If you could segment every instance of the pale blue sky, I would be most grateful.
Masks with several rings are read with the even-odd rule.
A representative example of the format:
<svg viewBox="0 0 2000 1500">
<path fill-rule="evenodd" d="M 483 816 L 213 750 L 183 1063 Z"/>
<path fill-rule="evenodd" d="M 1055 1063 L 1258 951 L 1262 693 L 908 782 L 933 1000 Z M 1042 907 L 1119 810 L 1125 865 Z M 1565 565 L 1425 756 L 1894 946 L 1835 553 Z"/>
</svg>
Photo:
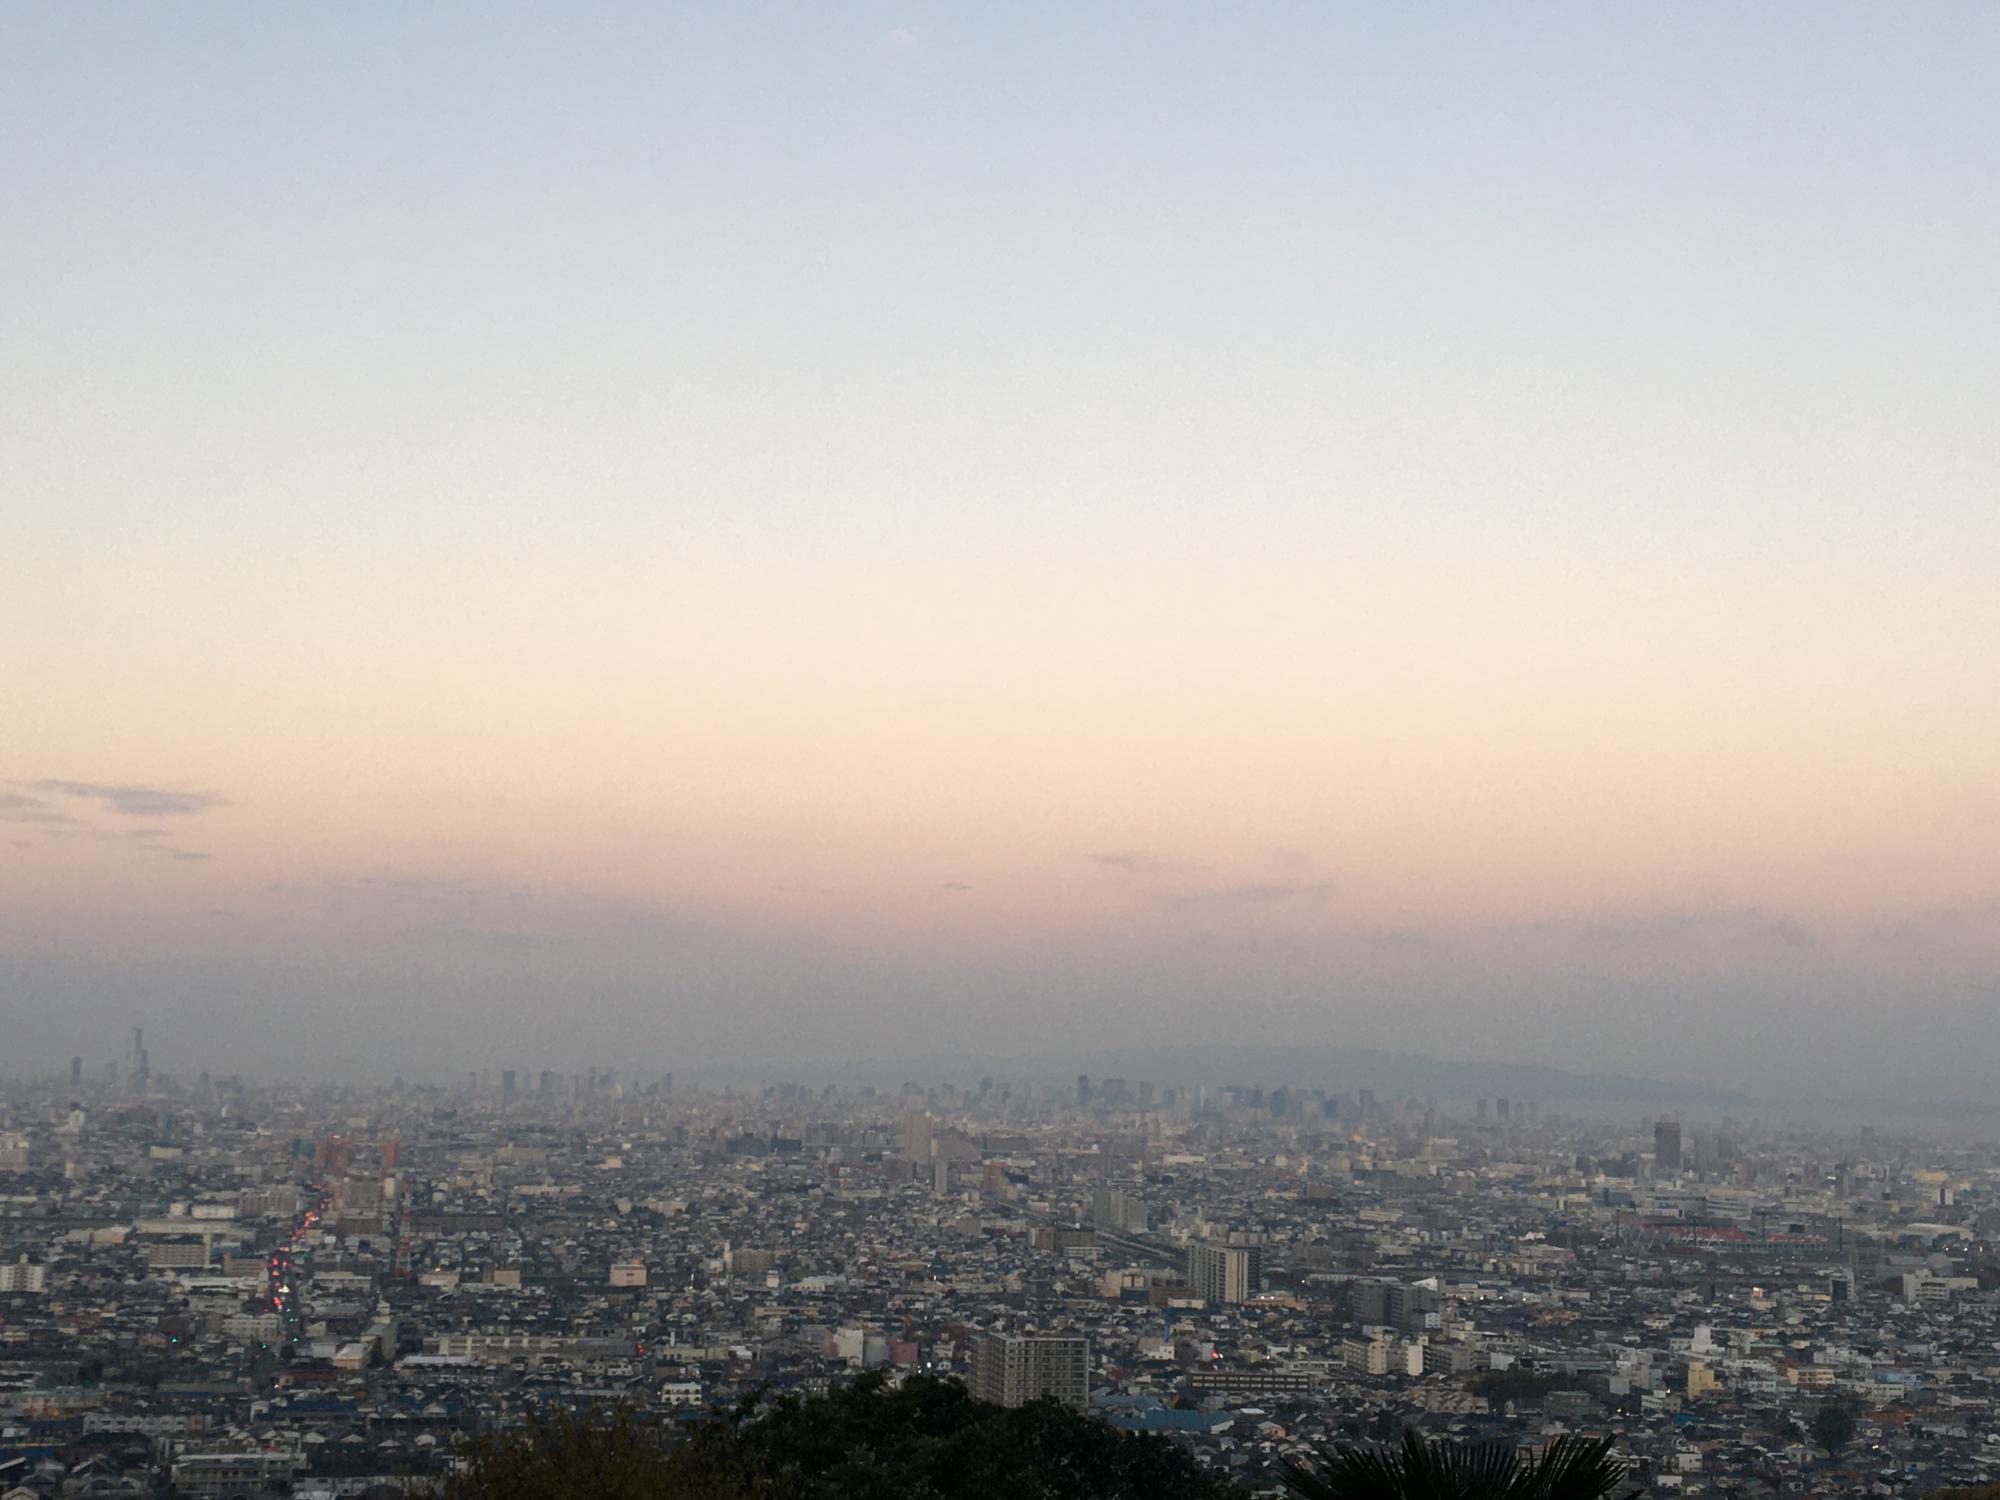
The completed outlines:
<svg viewBox="0 0 2000 1500">
<path fill-rule="evenodd" d="M 794 512 L 798 475 L 878 473 L 885 430 L 909 447 L 910 481 L 973 472 L 1057 482 L 1104 441 L 1179 447 L 1160 467 L 1227 475 L 1251 449 L 1317 450 L 1333 433 L 1408 466 L 1414 441 L 1547 440 L 1561 467 L 1734 466 L 1818 438 L 1866 471 L 1870 431 L 1921 432 L 1942 467 L 1993 410 L 1991 270 L 2000 248 L 1996 17 L 1989 6 L 1176 6 L 1121 7 L 12 5 L 0 10 L 0 180 L 15 208 L 4 244 L 8 407 L 32 420 L 25 464 L 65 438 L 108 467 L 135 450 L 224 507 L 232 459 L 357 472 L 487 459 L 609 484 L 638 462 L 692 482 L 717 469 Z M 605 437 L 665 409 L 703 418 L 668 456 Z M 131 395 L 116 440 L 87 405 Z M 1937 498 L 1971 521 L 1978 498 L 1947 488 Z"/>
</svg>

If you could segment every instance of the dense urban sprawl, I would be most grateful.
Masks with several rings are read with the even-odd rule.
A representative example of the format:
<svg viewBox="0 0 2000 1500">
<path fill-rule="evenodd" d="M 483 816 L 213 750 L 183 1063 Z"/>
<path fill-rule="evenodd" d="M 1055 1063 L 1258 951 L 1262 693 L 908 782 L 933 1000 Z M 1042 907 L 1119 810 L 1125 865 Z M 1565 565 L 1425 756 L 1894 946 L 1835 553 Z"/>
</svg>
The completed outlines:
<svg viewBox="0 0 2000 1500">
<path fill-rule="evenodd" d="M 821 1389 L 862 1369 L 949 1374 L 1003 1404 L 1051 1396 L 1187 1448 L 1251 1492 L 1274 1492 L 1279 1463 L 1320 1443 L 1385 1439 L 1412 1425 L 1436 1434 L 1531 1445 L 1563 1432 L 1609 1432 L 1645 1494 L 1917 1495 L 1999 1479 L 2000 1197 L 1991 1145 L 1723 1121 L 1586 1119 L 1513 1101 L 1378 1099 L 1369 1093 L 1095 1079 L 965 1082 L 869 1090 L 676 1088 L 670 1075 L 477 1073 L 452 1086 L 334 1087 L 152 1078 L 139 1066 L 6 1084 L 0 1101 L 0 1500 L 79 1495 L 339 1496 L 425 1488 L 447 1474 L 458 1439 L 557 1406 L 696 1418 L 764 1390 Z"/>
</svg>

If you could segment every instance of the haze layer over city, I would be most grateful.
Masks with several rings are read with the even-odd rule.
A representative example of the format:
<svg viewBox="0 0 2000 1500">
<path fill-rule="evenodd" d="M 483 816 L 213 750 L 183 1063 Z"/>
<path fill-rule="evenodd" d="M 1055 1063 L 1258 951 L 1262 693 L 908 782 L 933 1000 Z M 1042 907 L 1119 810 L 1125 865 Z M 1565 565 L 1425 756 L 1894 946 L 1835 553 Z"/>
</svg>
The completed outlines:
<svg viewBox="0 0 2000 1500">
<path fill-rule="evenodd" d="M 598 1068 L 898 1085 L 911 1058 L 970 1058 L 917 1077 L 1065 1077 L 1132 1048 L 1338 1049 L 1641 1081 L 1746 1100 L 2000 1101 L 1988 1062 L 2000 1040 L 2000 523 L 1996 19 L 1990 7 L 571 6 L 0 8 L 0 330 L 0 1072 L 30 1078 L 125 1057 L 144 1026 L 155 1072 L 386 1083 Z M 1160 1081 L 1347 1089 L 1263 1066 Z"/>
</svg>

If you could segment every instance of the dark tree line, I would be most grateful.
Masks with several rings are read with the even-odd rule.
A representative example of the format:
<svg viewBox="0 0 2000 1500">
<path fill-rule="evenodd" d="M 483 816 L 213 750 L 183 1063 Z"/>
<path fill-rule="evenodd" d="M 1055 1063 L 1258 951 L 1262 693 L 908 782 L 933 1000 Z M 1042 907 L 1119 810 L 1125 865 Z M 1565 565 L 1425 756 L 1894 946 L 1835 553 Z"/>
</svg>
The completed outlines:
<svg viewBox="0 0 2000 1500">
<path fill-rule="evenodd" d="M 467 1468 L 448 1489 L 448 1500 L 567 1500 L 584 1494 L 611 1500 L 1034 1500 L 1238 1500 L 1241 1492 L 1172 1443 L 1125 1432 L 1050 1402 L 1012 1410 L 974 1401 L 957 1382 L 916 1377 L 893 1389 L 871 1374 L 816 1397 L 787 1395 L 668 1432 L 623 1414 L 601 1422 L 559 1414 L 527 1428 L 477 1439 L 466 1450 Z"/>
<path fill-rule="evenodd" d="M 522 1428 L 476 1437 L 463 1450 L 464 1467 L 447 1485 L 446 1500 L 884 1500 L 1243 1500 L 1247 1492 L 1166 1439 L 1130 1433 L 1050 1402 L 1010 1410 L 975 1401 L 957 1382 L 918 1376 L 894 1388 L 873 1373 L 821 1395 L 747 1401 L 735 1410 L 674 1428 L 624 1413 L 586 1417 L 557 1413 Z M 1624 1472 L 1605 1439 L 1563 1438 L 1531 1458 L 1509 1447 L 1432 1442 L 1408 1430 L 1398 1446 L 1340 1445 L 1286 1466 L 1282 1479 L 1297 1500 L 1604 1500 L 1619 1488 Z"/>
</svg>

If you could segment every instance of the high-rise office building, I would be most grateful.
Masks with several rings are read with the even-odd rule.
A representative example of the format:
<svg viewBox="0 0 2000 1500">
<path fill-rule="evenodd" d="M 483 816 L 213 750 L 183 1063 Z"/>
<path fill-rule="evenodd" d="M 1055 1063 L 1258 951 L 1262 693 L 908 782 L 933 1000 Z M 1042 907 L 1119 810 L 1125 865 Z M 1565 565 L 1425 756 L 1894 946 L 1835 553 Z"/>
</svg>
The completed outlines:
<svg viewBox="0 0 2000 1500">
<path fill-rule="evenodd" d="M 1019 1335 L 983 1334 L 974 1340 L 971 1356 L 971 1392 L 976 1399 L 1007 1407 L 1020 1407 L 1047 1396 L 1080 1411 L 1087 1407 L 1089 1387 L 1088 1339 L 1080 1335 Z"/>
<path fill-rule="evenodd" d="M 933 1125 L 929 1115 L 922 1113 L 909 1113 L 905 1118 L 902 1137 L 902 1151 L 906 1160 L 914 1162 L 929 1162 L 933 1153 Z"/>
<path fill-rule="evenodd" d="M 1076 1090 L 1076 1103 L 1080 1106 L 1088 1106 L 1092 1101 L 1092 1092 L 1090 1079 L 1087 1074 L 1080 1074 L 1077 1079 Z"/>
<path fill-rule="evenodd" d="M 1682 1146 L 1681 1127 L 1678 1122 L 1662 1120 L 1656 1123 L 1654 1134 L 1654 1152 L 1657 1168 L 1662 1171 L 1678 1172 L 1682 1164 Z"/>
<path fill-rule="evenodd" d="M 1262 1246 L 1200 1241 L 1189 1248 L 1186 1277 L 1196 1296 L 1211 1304 L 1247 1302 L 1262 1287 Z"/>
<path fill-rule="evenodd" d="M 503 1100 L 510 1101 L 514 1098 L 516 1090 L 516 1072 L 512 1069 L 502 1070 L 501 1079 L 501 1089 Z"/>
<path fill-rule="evenodd" d="M 70 1085 L 73 1089 L 80 1088 L 82 1081 L 83 1059 L 79 1056 L 72 1058 L 70 1066 Z"/>
</svg>

